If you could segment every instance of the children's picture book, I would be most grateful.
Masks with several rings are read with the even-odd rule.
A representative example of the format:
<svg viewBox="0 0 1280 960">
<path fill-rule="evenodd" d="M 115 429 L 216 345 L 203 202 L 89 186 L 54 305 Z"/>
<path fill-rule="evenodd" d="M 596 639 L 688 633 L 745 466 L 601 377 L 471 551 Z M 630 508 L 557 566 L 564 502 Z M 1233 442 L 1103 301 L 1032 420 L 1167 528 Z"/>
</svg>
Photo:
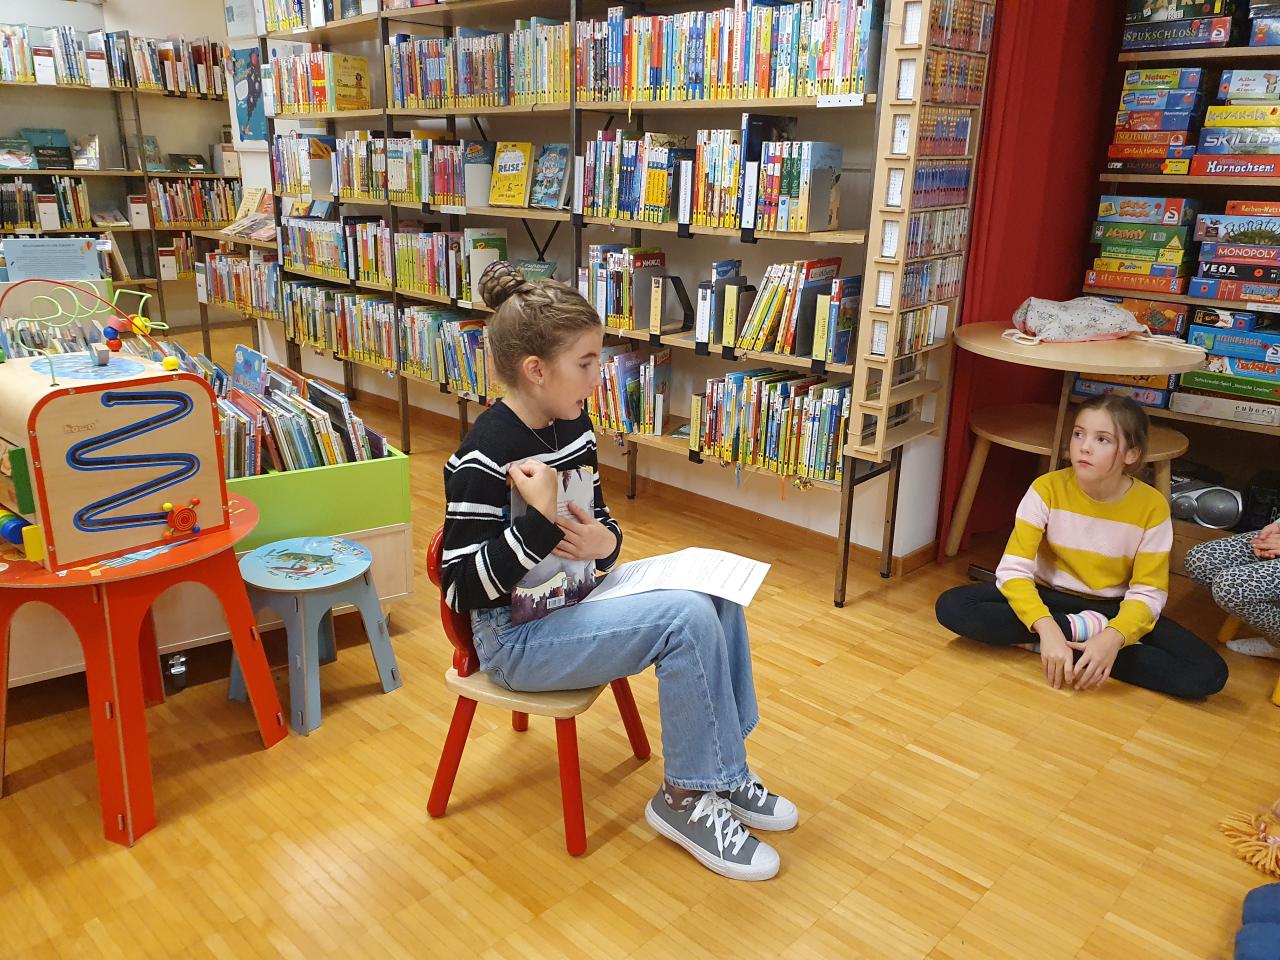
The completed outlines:
<svg viewBox="0 0 1280 960">
<path fill-rule="evenodd" d="M 232 383 L 234 387 L 249 393 L 262 394 L 265 389 L 268 366 L 265 355 L 243 344 L 237 344 L 234 350 L 234 362 L 232 374 Z"/>
<path fill-rule="evenodd" d="M 543 145 L 534 166 L 534 172 L 530 203 L 531 207 L 543 209 L 559 209 L 564 206 L 567 195 L 569 158 L 569 145 L 564 143 L 549 143 Z"/>
<path fill-rule="evenodd" d="M 463 232 L 463 249 L 466 259 L 466 270 L 468 294 L 475 297 L 476 292 L 474 288 L 486 268 L 492 263 L 507 258 L 507 234 L 505 228 L 466 228 Z"/>
<path fill-rule="evenodd" d="M 527 280 L 534 281 L 554 278 L 555 270 L 557 265 L 555 261 L 523 259 L 515 262 L 514 266 L 522 273 Z"/>
<path fill-rule="evenodd" d="M 34 150 L 30 142 L 23 138 L 17 137 L 0 138 L 0 169 L 36 169 L 36 160 Z"/>
<path fill-rule="evenodd" d="M 530 569 L 518 583 L 513 593 L 511 607 L 512 622 L 518 624 L 527 623 L 581 602 L 597 584 L 595 560 L 564 560 L 552 554 Z M 570 520 L 574 519 L 568 508 L 571 502 L 590 515 L 594 508 L 594 472 L 586 466 L 558 472 L 557 495 L 557 517 Z M 514 486 L 511 491 L 510 516 L 513 521 L 527 512 L 527 504 Z"/>
<path fill-rule="evenodd" d="M 75 170 L 99 170 L 101 162 L 99 136 L 95 134 L 79 138 L 75 142 L 72 149 L 73 163 Z"/>
<path fill-rule="evenodd" d="M 494 171 L 490 190 L 489 201 L 490 206 L 528 207 L 532 180 L 531 175 L 532 144 L 525 142 L 498 142 Z"/>
<path fill-rule="evenodd" d="M 185 153 L 168 153 L 171 169 L 176 172 L 187 173 L 205 173 L 210 172 L 208 163 L 204 155 Z"/>
<path fill-rule="evenodd" d="M 102 227 L 130 227 L 130 222 L 120 210 L 114 206 L 92 207 L 92 218 L 95 226 Z"/>
<path fill-rule="evenodd" d="M 490 205 L 490 194 L 497 145 L 491 142 L 470 140 L 465 142 L 463 160 L 464 198 L 467 207 L 485 207 Z"/>
<path fill-rule="evenodd" d="M 159 147 L 158 140 L 155 136 L 145 135 L 143 139 L 143 160 L 146 172 L 166 172 L 168 168 Z"/>
</svg>

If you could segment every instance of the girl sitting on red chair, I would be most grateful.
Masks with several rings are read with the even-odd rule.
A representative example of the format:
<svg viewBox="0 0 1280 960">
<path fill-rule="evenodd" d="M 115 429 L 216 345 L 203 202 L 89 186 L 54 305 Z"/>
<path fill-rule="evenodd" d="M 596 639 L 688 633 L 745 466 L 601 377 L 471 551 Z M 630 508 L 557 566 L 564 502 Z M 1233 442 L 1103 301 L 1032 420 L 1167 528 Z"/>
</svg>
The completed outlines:
<svg viewBox="0 0 1280 960">
<path fill-rule="evenodd" d="M 446 511 L 441 585 L 450 608 L 470 614 L 479 663 L 499 685 L 526 693 L 598 686 L 656 665 L 666 779 L 645 807 L 646 822 L 719 875 L 742 880 L 766 880 L 778 872 L 779 855 L 747 830 L 786 830 L 798 822 L 795 805 L 767 789 L 748 767 L 744 739 L 759 722 L 746 624 L 741 606 L 693 591 L 659 591 L 564 607 L 527 623 L 512 622 L 511 594 L 525 573 L 549 556 L 595 561 L 598 571 L 609 570 L 621 551 L 621 530 L 605 505 L 598 474 L 595 435 L 584 404 L 599 384 L 603 332 L 599 315 L 575 289 L 553 280 L 530 282 L 511 265 L 500 261 L 486 269 L 477 286 L 486 303 L 496 311 L 488 325 L 488 352 L 508 394 L 480 416 L 445 468 Z M 570 504 L 573 519 L 557 518 L 557 473 L 584 467 L 594 474 L 594 508 L 590 513 Z M 520 493 L 529 510 L 512 520 L 508 483 Z"/>
</svg>

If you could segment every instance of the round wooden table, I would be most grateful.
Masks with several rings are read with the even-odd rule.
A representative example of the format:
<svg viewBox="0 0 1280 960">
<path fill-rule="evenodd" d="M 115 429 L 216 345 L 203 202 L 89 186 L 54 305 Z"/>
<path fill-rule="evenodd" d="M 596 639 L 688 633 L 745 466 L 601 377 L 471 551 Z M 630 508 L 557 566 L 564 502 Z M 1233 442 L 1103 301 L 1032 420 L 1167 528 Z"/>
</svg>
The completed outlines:
<svg viewBox="0 0 1280 960">
<path fill-rule="evenodd" d="M 1002 333 L 1010 327 L 1003 323 L 985 322 L 958 326 L 954 334 L 956 345 L 970 353 L 1020 365 L 1060 371 L 1064 374 L 1053 438 L 1051 467 L 1056 467 L 1075 375 L 1080 374 L 1104 377 L 1111 375 L 1171 375 L 1198 369 L 1203 366 L 1206 354 L 1185 344 L 1177 346 L 1159 341 L 1129 338 L 1089 342 L 1022 344 L 1005 338 Z"/>
<path fill-rule="evenodd" d="M 242 665 L 255 718 L 264 747 L 271 747 L 288 733 L 235 554 L 235 545 L 253 531 L 259 518 L 257 507 L 245 498 L 228 499 L 229 527 L 163 546 L 54 573 L 25 559 L 0 561 L 0 796 L 3 790 L 6 696 L 10 621 L 19 608 L 29 602 L 46 602 L 62 613 L 76 633 L 85 654 L 85 674 L 104 829 L 108 839 L 129 846 L 156 824 L 144 707 L 165 699 L 150 608 L 159 595 L 177 583 L 196 582 L 206 585 L 222 603 L 237 658 Z"/>
</svg>

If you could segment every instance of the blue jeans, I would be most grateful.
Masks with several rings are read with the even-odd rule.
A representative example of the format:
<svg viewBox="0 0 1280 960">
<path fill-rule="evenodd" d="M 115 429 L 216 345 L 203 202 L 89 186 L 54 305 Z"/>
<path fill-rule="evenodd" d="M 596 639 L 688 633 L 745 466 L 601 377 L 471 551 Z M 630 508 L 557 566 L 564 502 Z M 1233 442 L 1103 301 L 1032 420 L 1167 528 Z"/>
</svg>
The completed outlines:
<svg viewBox="0 0 1280 960">
<path fill-rule="evenodd" d="M 573 606 L 524 625 L 512 625 L 508 606 L 471 612 L 475 646 L 483 669 L 507 689 L 531 692 L 591 687 L 636 674 L 656 664 L 666 781 L 677 787 L 706 791 L 731 789 L 749 776 L 744 741 L 759 720 L 744 611 L 740 605 L 696 592 L 664 590 Z"/>
</svg>

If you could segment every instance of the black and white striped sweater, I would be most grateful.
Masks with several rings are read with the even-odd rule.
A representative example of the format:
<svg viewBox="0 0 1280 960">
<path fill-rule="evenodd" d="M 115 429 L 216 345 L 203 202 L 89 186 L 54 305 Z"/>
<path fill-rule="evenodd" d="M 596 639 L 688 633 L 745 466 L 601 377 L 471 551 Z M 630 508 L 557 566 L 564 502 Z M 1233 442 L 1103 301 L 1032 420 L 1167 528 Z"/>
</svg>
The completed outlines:
<svg viewBox="0 0 1280 960">
<path fill-rule="evenodd" d="M 500 400 L 478 418 L 459 450 L 447 461 L 444 470 L 446 509 L 442 563 L 443 588 L 448 605 L 459 612 L 509 605 L 513 589 L 525 573 L 552 552 L 563 536 L 556 524 L 532 508 L 511 523 L 508 466 L 530 459 L 541 461 L 558 471 L 588 466 L 595 472 L 594 517 L 615 533 L 619 544 L 611 556 L 596 563 L 601 571 L 613 566 L 621 549 L 622 533 L 605 504 L 598 474 L 597 445 L 591 422 L 585 413 L 575 421 L 558 420 L 551 426 L 535 432 Z"/>
</svg>

